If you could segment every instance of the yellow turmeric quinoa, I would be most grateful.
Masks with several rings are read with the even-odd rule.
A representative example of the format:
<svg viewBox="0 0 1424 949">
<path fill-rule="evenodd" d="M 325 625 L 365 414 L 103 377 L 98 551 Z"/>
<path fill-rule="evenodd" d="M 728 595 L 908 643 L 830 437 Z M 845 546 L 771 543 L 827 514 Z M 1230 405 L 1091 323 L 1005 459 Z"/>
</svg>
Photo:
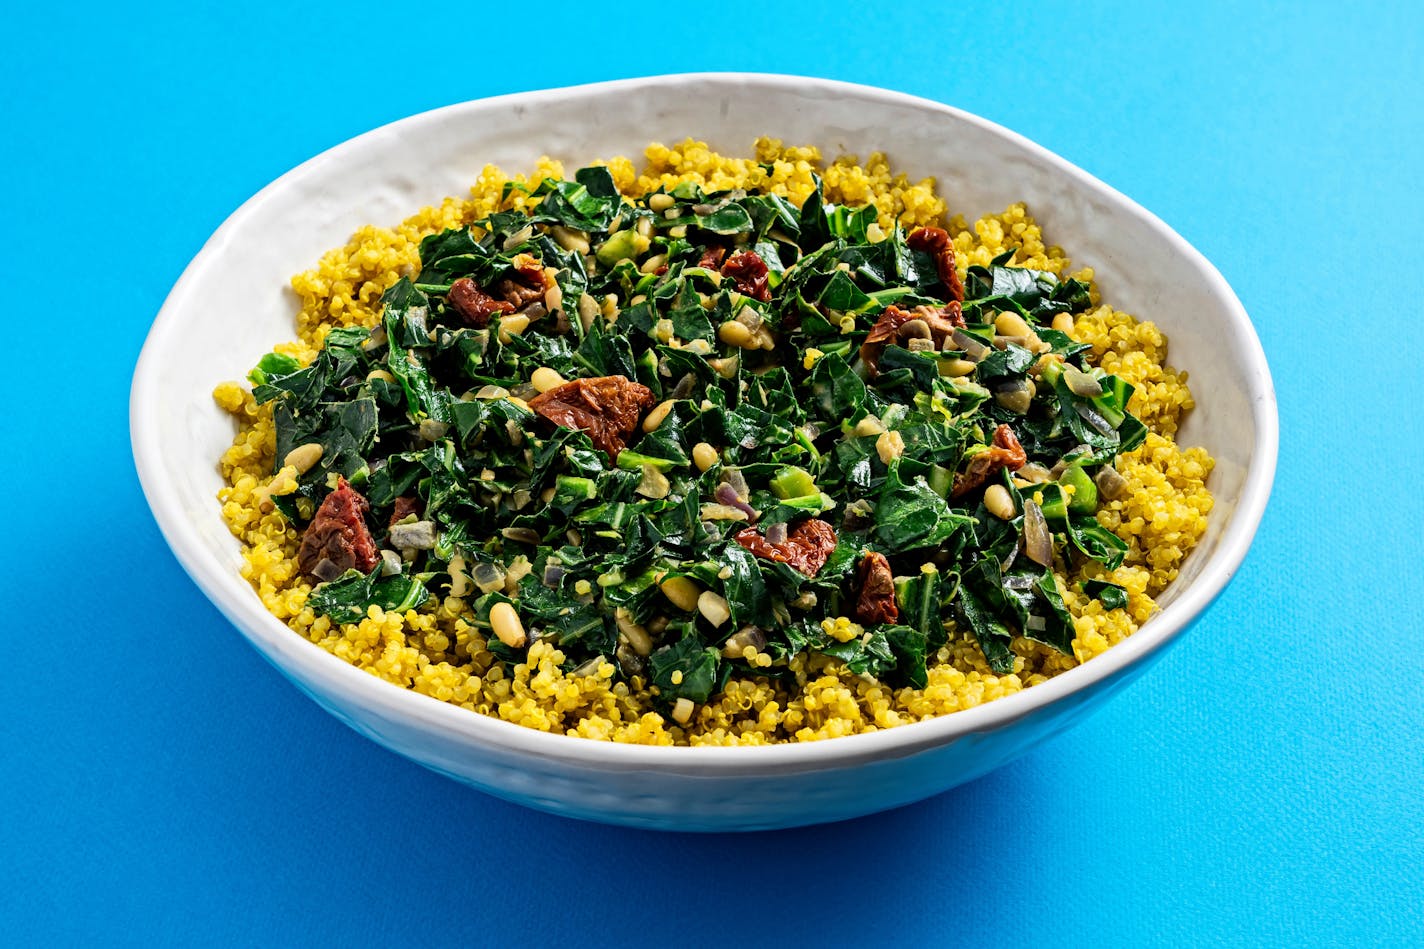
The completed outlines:
<svg viewBox="0 0 1424 949">
<path fill-rule="evenodd" d="M 359 623 L 340 625 L 306 606 L 313 585 L 296 568 L 301 535 L 266 498 L 295 489 L 292 468 L 274 474 L 275 433 L 271 404 L 257 405 L 247 387 L 231 381 L 217 386 L 213 397 L 237 421 L 236 437 L 221 459 L 223 517 L 243 547 L 241 571 L 269 610 L 296 632 L 340 658 L 395 685 L 523 726 L 592 739 L 663 745 L 733 745 L 816 740 L 888 728 L 964 709 L 1031 687 L 1097 655 L 1134 633 L 1157 609 L 1153 598 L 1177 577 L 1182 561 L 1202 537 L 1213 502 L 1205 484 L 1214 462 L 1202 448 L 1180 448 L 1174 440 L 1182 414 L 1193 407 L 1185 374 L 1166 365 L 1167 341 L 1156 327 L 1102 303 L 1094 285 L 1091 311 L 1077 316 L 1068 334 L 1092 346 L 1092 363 L 1136 386 L 1129 408 L 1149 429 L 1144 443 L 1116 460 L 1128 490 L 1100 507 L 1097 520 L 1129 545 L 1123 565 L 1109 572 L 1093 560 L 1056 580 L 1076 629 L 1072 657 L 1025 638 L 1014 639 L 1013 673 L 995 676 L 971 635 L 956 631 L 930 660 L 926 687 L 897 689 L 850 673 L 841 662 L 819 654 L 798 654 L 790 660 L 793 678 L 734 677 L 681 724 L 660 712 L 645 680 L 615 681 L 611 663 L 592 674 L 564 673 L 564 655 L 547 641 L 535 641 L 511 675 L 489 650 L 463 599 L 438 593 L 419 609 L 397 614 L 373 606 Z M 631 198 L 690 179 L 709 190 L 760 189 L 802 203 L 813 190 L 813 173 L 822 176 L 827 201 L 875 205 L 881 228 L 939 225 L 950 230 L 961 273 L 1016 247 L 1011 263 L 1093 282 L 1090 268 L 1072 272 L 1063 250 L 1049 244 L 1022 203 L 970 223 L 948 214 L 931 178 L 912 183 L 877 153 L 863 163 L 848 155 L 825 164 L 817 149 L 760 139 L 753 158 L 726 157 L 691 139 L 673 147 L 650 145 L 642 171 L 623 156 L 606 163 L 618 188 Z M 419 266 L 418 247 L 422 237 L 537 201 L 518 188 L 502 198 L 506 181 L 532 182 L 563 174 L 561 163 L 545 158 L 526 179 L 487 165 L 465 199 L 448 198 L 392 228 L 368 225 L 291 282 L 301 301 L 296 340 L 275 348 L 305 364 L 315 358 L 327 334 L 335 327 L 377 324 L 382 292 Z M 1126 588 L 1127 606 L 1112 610 L 1076 591 L 1080 581 L 1097 578 Z"/>
</svg>

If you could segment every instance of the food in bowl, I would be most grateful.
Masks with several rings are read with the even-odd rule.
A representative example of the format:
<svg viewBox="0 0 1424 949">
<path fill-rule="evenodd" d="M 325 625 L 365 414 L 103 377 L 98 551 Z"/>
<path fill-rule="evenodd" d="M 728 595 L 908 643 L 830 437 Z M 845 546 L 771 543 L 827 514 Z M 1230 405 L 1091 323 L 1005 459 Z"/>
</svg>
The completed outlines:
<svg viewBox="0 0 1424 949">
<path fill-rule="evenodd" d="M 485 169 L 468 199 L 425 209 L 396 230 L 367 227 L 292 283 L 302 298 L 297 340 L 262 358 L 245 386 L 220 384 L 214 396 L 240 423 L 224 460 L 223 515 L 245 547 L 243 571 L 271 612 L 326 650 L 393 683 L 511 722 L 586 737 L 661 744 L 734 744 L 817 739 L 882 728 L 954 711 L 1038 684 L 1135 632 L 1206 527 L 1210 457 L 1172 441 L 1191 397 L 1157 330 L 1099 302 L 1090 271 L 1072 272 L 1020 204 L 973 224 L 949 220 L 931 184 L 894 176 L 881 156 L 821 165 L 817 152 L 758 141 L 756 159 L 725 158 L 696 143 L 650 148 L 641 174 L 623 158 L 572 175 L 547 160 L 528 180 Z"/>
</svg>

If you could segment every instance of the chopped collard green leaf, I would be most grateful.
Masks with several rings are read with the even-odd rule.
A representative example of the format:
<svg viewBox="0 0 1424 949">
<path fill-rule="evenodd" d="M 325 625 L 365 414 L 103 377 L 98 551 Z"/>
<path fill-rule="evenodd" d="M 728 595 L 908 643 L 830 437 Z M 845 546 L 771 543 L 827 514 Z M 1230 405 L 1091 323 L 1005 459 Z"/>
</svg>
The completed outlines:
<svg viewBox="0 0 1424 949">
<path fill-rule="evenodd" d="M 923 688 L 935 653 L 952 637 L 973 636 L 993 671 L 1012 670 L 1018 636 L 1071 653 L 1074 627 L 1055 578 L 1086 558 L 1116 568 L 1126 545 L 1097 522 L 1096 472 L 1142 441 L 1146 428 L 1126 410 L 1133 387 L 1086 362 L 1086 347 L 1048 324 L 1090 307 L 1087 285 L 1014 265 L 1009 253 L 960 277 L 945 269 L 943 232 L 882 231 L 874 208 L 829 205 L 820 186 L 800 208 L 775 195 L 704 191 L 690 182 L 633 200 L 620 195 L 608 170 L 594 167 L 532 186 L 528 212 L 506 211 L 423 240 L 420 272 L 389 287 L 378 327 L 334 329 L 309 366 L 279 352 L 264 356 L 249 375 L 257 401 L 274 403 L 278 466 L 299 445 L 318 460 L 299 472 L 297 489 L 273 500 L 304 535 L 314 582 L 309 608 L 340 623 L 358 622 L 370 610 L 432 609 L 433 595 L 462 597 L 472 629 L 491 630 L 490 609 L 507 602 L 518 612 L 525 634 L 488 639 L 497 660 L 516 664 L 532 641 L 557 643 L 571 670 L 604 669 L 654 686 L 665 701 L 706 702 L 733 674 L 786 675 L 795 656 L 815 651 L 843 662 L 852 673 Z M 1092 580 L 1081 591 L 1111 609 L 1127 605 L 1123 587 Z M 322 504 L 339 484 L 351 485 L 341 512 Z"/>
</svg>

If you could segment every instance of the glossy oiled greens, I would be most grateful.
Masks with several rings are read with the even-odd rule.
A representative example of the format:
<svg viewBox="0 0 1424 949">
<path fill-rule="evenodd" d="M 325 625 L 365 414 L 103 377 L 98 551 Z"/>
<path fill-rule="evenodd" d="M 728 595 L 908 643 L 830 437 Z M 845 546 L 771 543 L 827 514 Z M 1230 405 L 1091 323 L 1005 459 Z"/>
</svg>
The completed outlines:
<svg viewBox="0 0 1424 949">
<path fill-rule="evenodd" d="M 1061 566 L 1080 557 L 1119 564 L 1125 546 L 1095 521 L 1091 473 L 1140 441 L 1146 430 L 1126 410 L 1131 386 L 1084 363 L 1085 347 L 1047 326 L 1055 316 L 1089 306 L 1085 285 L 1010 265 L 1010 255 L 966 273 L 961 329 L 949 338 L 893 339 L 868 367 L 860 347 L 888 306 L 941 308 L 950 298 L 934 257 L 899 229 L 881 232 L 874 209 L 827 205 L 819 188 L 800 208 L 775 195 L 703 192 L 692 184 L 632 201 L 621 196 L 604 168 L 585 168 L 570 181 L 543 180 L 530 213 L 506 212 L 423 241 L 420 273 L 389 288 L 376 329 L 335 329 L 312 365 L 271 353 L 250 374 L 257 400 L 274 403 L 278 463 L 295 447 L 316 442 L 323 451 L 294 492 L 273 499 L 301 529 L 341 476 L 369 502 L 368 528 L 387 555 L 369 576 L 355 571 L 316 587 L 308 605 L 338 622 L 358 621 L 371 604 L 390 609 L 430 608 L 432 595 L 462 595 L 472 623 L 487 630 L 495 603 L 512 603 L 529 635 L 524 645 L 488 640 L 501 660 L 518 663 L 529 640 L 556 640 L 573 670 L 612 661 L 621 676 L 649 681 L 665 699 L 707 700 L 734 674 L 789 675 L 788 659 L 809 650 L 841 659 L 853 673 L 922 687 L 933 654 L 956 629 L 974 635 L 995 671 L 1012 667 L 1011 639 L 1019 634 L 1068 652 L 1074 631 L 1049 565 L 1024 555 L 1025 506 L 1037 506 Z M 620 453 L 540 414 L 533 379 L 540 368 L 567 380 L 620 375 L 649 389 L 662 421 L 634 428 Z M 1006 425 L 1041 478 L 1031 485 L 999 466 L 987 480 L 1013 501 L 1013 517 L 995 517 L 982 504 L 985 484 L 956 488 Z M 868 552 L 881 552 L 893 569 L 894 622 L 872 622 L 843 642 L 822 619 L 862 616 L 860 564 Z M 835 530 L 812 575 L 756 549 L 740 531 L 778 540 L 814 517 Z M 451 303 L 452 286 L 465 279 L 493 298 L 543 268 L 547 286 L 480 323 Z M 1006 312 L 1025 319 L 1034 333 L 1012 339 L 996 332 L 995 319 Z M 398 544 L 422 532 L 392 528 L 397 498 L 430 542 Z M 1099 582 L 1083 589 L 1113 608 L 1126 599 L 1122 588 Z M 697 600 L 666 591 L 671 580 Z"/>
</svg>

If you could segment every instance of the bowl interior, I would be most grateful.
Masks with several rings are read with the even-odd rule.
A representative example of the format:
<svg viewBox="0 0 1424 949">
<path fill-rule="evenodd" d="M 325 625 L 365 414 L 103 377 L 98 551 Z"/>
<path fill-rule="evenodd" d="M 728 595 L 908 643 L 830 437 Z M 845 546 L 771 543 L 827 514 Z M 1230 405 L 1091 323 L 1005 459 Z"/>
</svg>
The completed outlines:
<svg viewBox="0 0 1424 949">
<path fill-rule="evenodd" d="M 1095 271 L 1105 301 L 1159 325 L 1171 340 L 1171 363 L 1189 370 L 1197 407 L 1180 434 L 1182 443 L 1204 445 L 1218 461 L 1209 484 L 1218 501 L 1208 533 L 1162 601 L 1168 607 L 1133 640 L 1068 675 L 1087 684 L 1092 666 L 1127 663 L 1160 645 L 1209 602 L 1242 557 L 1263 508 L 1275 463 L 1275 401 L 1259 344 L 1236 298 L 1211 266 L 1161 222 L 1090 177 L 1012 133 L 942 105 L 863 87 L 786 77 L 715 75 L 629 81 L 467 103 L 404 120 L 343 144 L 292 171 L 249 201 L 214 235 L 174 288 L 151 333 L 135 378 L 132 409 L 134 449 L 144 487 L 165 534 L 189 572 L 261 650 L 280 664 L 309 646 L 268 615 L 237 572 L 240 550 L 219 515 L 217 459 L 230 442 L 234 424 L 210 398 L 216 382 L 240 379 L 274 343 L 292 338 L 297 301 L 287 282 L 363 224 L 394 225 L 422 206 L 465 192 L 487 162 L 511 173 L 528 171 L 541 154 L 560 158 L 570 170 L 590 160 L 625 154 L 637 159 L 647 142 L 697 138 L 726 153 L 749 154 L 758 135 L 817 145 L 825 157 L 886 151 L 894 167 L 914 177 L 935 176 L 951 210 L 971 218 L 1025 200 L 1050 239 Z M 1007 700 L 1028 709 L 1042 686 Z M 1180 611 L 1169 607 L 1189 591 L 1195 593 Z"/>
</svg>

